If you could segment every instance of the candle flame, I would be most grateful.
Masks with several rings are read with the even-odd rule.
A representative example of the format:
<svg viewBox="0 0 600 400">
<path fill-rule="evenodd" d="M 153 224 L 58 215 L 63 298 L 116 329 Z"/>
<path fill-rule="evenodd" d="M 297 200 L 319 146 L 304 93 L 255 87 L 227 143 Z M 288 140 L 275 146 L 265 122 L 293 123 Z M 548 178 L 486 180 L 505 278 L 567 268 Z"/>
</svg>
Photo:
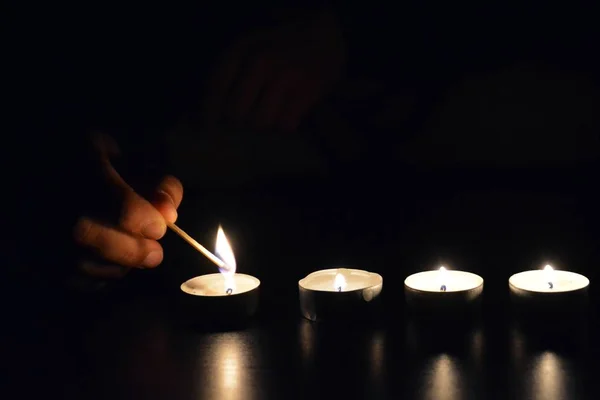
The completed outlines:
<svg viewBox="0 0 600 400">
<path fill-rule="evenodd" d="M 440 286 L 440 291 L 444 291 L 444 293 L 447 289 L 446 283 L 447 279 L 447 271 L 445 267 L 443 266 L 441 266 L 439 270 L 438 278 Z"/>
<path fill-rule="evenodd" d="M 236 270 L 236 262 L 234 254 L 230 244 L 221 226 L 219 226 L 216 242 L 215 251 L 216 256 L 220 258 L 230 269 L 219 269 L 224 278 L 225 282 L 225 292 L 229 294 L 235 290 L 235 282 L 233 278 Z"/>
<path fill-rule="evenodd" d="M 553 289 L 554 283 L 554 270 L 550 265 L 546 265 L 544 268 L 544 274 L 546 282 L 547 282 L 550 289 Z"/>
<path fill-rule="evenodd" d="M 339 272 L 338 272 L 335 277 L 333 286 L 336 291 L 340 292 L 344 290 L 347 284 L 346 280 L 343 274 Z"/>
</svg>

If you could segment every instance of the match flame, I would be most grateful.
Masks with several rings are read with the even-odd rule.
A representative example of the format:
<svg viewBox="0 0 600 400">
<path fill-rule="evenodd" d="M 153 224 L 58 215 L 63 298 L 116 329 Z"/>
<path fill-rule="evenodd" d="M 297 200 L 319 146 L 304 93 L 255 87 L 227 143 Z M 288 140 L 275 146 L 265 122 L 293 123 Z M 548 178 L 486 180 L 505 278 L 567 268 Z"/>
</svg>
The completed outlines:
<svg viewBox="0 0 600 400">
<path fill-rule="evenodd" d="M 221 226 L 219 226 L 216 242 L 215 254 L 229 267 L 228 269 L 222 268 L 219 269 L 225 279 L 225 291 L 227 292 L 235 290 L 235 282 L 233 278 L 236 271 L 236 262 L 232 248 Z"/>
<path fill-rule="evenodd" d="M 550 289 L 553 289 L 554 283 L 554 270 L 550 265 L 546 265 L 544 268 L 544 274 L 545 280 L 548 284 Z"/>
<path fill-rule="evenodd" d="M 347 284 L 346 280 L 343 274 L 339 272 L 338 272 L 335 277 L 333 286 L 336 291 L 340 292 L 344 290 Z"/>
</svg>

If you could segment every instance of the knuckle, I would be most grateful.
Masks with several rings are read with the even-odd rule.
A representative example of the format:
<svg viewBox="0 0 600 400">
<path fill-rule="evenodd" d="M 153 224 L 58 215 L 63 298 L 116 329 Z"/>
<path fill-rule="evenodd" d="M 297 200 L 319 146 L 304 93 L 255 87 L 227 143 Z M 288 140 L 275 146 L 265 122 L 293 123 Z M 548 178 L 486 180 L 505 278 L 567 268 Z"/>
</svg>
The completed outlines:
<svg viewBox="0 0 600 400">
<path fill-rule="evenodd" d="M 183 193 L 183 186 L 180 180 L 173 176 L 169 175 L 164 178 L 163 183 L 164 186 L 169 188 L 175 192 L 179 193 Z"/>
<path fill-rule="evenodd" d="M 95 223 L 86 217 L 81 217 L 76 223 L 73 230 L 73 236 L 76 242 L 80 244 L 86 245 L 90 245 L 94 243 L 98 236 L 98 228 Z"/>
<path fill-rule="evenodd" d="M 184 189 L 182 184 L 179 179 L 173 176 L 166 176 L 159 185 L 158 190 L 163 191 L 169 196 L 170 196 L 175 206 L 177 207 L 181 201 L 183 195 Z"/>
<path fill-rule="evenodd" d="M 144 260 L 144 256 L 135 245 L 124 248 L 121 255 L 122 262 L 128 265 L 140 265 Z"/>
<path fill-rule="evenodd" d="M 130 232 L 135 232 L 139 230 L 142 218 L 141 217 L 144 212 L 144 204 L 137 196 L 134 192 L 129 192 L 125 197 L 122 207 L 118 223 L 120 227 Z"/>
</svg>

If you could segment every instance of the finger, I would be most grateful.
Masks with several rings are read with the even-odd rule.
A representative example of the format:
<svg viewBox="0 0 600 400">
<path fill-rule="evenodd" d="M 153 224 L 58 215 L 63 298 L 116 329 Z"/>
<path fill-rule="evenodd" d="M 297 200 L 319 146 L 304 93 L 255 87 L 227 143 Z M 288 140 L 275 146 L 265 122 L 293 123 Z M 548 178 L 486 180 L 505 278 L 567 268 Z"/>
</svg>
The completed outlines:
<svg viewBox="0 0 600 400">
<path fill-rule="evenodd" d="M 284 103 L 285 96 L 291 88 L 297 85 L 298 79 L 297 74 L 291 71 L 287 71 L 279 75 L 279 77 L 271 82 L 266 89 L 260 99 L 257 107 L 255 123 L 258 129 L 267 129 L 272 127 Z"/>
<path fill-rule="evenodd" d="M 147 238 L 156 240 L 161 238 L 165 233 L 167 229 L 165 219 L 163 216 L 152 204 L 132 190 L 125 190 L 123 194 L 124 198 L 118 225 L 125 232 L 137 235 L 142 235 Z"/>
<path fill-rule="evenodd" d="M 101 158 L 105 159 L 109 159 L 120 154 L 120 149 L 118 145 L 114 139 L 110 136 L 104 133 L 96 132 L 91 135 L 91 139 L 95 149 L 99 152 Z"/>
<path fill-rule="evenodd" d="M 159 243 L 153 240 L 133 236 L 111 227 L 109 227 L 86 217 L 82 217 L 77 221 L 73 232 L 76 242 L 83 246 L 91 249 L 100 256 L 109 261 L 128 267 L 144 267 L 153 268 L 160 264 L 163 258 L 163 250 Z"/>
<path fill-rule="evenodd" d="M 96 132 L 91 135 L 91 140 L 94 148 L 98 156 L 102 173 L 107 182 L 111 183 L 120 188 L 127 188 L 129 186 L 121 176 L 115 169 L 111 162 L 111 159 L 120 154 L 120 148 L 113 138 L 106 134 Z"/>
<path fill-rule="evenodd" d="M 172 176 L 166 176 L 158 186 L 152 203 L 157 210 L 161 213 L 167 222 L 174 223 L 177 219 L 177 209 L 181 203 L 183 195 L 183 187 L 180 181 L 176 178 Z"/>
<path fill-rule="evenodd" d="M 125 276 L 130 270 L 130 268 L 125 267 L 117 265 L 111 265 L 101 264 L 91 261 L 84 261 L 79 265 L 79 269 L 83 272 L 88 275 L 96 278 L 107 279 L 119 279 Z"/>
<path fill-rule="evenodd" d="M 289 100 L 289 103 L 285 105 L 282 113 L 278 118 L 277 126 L 284 131 L 289 132 L 295 131 L 300 123 L 302 118 L 316 103 L 320 94 L 320 90 L 312 84 L 309 83 L 305 84 L 301 84 L 292 90 L 292 95 L 288 96 Z"/>
<path fill-rule="evenodd" d="M 119 193 L 121 189 L 131 189 L 130 185 L 122 177 L 112 164 L 111 159 L 119 155 L 120 150 L 116 142 L 110 136 L 100 133 L 93 134 L 91 139 L 97 155 L 99 159 L 100 170 L 103 178 L 111 187 L 117 189 L 115 193 Z"/>
<path fill-rule="evenodd" d="M 242 40 L 230 47 L 220 58 L 216 63 L 216 67 L 207 84 L 205 97 L 202 112 L 204 120 L 208 123 L 213 123 L 217 121 L 221 118 L 224 105 L 231 88 L 240 68 L 240 65 L 249 50 L 249 42 L 246 40 Z"/>
<path fill-rule="evenodd" d="M 100 194 L 107 195 L 115 195 L 120 193 L 120 188 L 128 186 L 113 168 L 110 160 L 114 155 L 118 154 L 118 147 L 115 141 L 106 134 L 96 132 L 91 134 L 85 138 L 85 145 L 82 152 L 78 154 L 77 175 L 81 181 L 74 183 L 79 187 L 78 194 L 82 195 L 86 193 L 90 196 L 92 200 Z M 82 200 L 82 204 L 87 203 Z"/>
<path fill-rule="evenodd" d="M 227 113 L 228 117 L 236 121 L 245 119 L 248 115 L 251 108 L 259 97 L 262 88 L 267 80 L 270 68 L 270 62 L 265 56 L 256 56 L 251 62 L 246 72 L 242 76 L 238 83 L 234 87 L 230 99 L 230 107 Z"/>
</svg>

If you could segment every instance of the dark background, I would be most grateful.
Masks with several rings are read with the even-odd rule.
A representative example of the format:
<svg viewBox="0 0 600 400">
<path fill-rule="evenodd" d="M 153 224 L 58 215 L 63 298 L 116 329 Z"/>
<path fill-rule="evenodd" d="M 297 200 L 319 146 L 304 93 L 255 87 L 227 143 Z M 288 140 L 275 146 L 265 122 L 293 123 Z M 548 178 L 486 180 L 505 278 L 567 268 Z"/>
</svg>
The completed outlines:
<svg viewBox="0 0 600 400">
<path fill-rule="evenodd" d="M 291 176 L 272 174 L 232 185 L 188 181 L 178 224 L 209 248 L 221 223 L 231 239 L 240 271 L 261 279 L 261 304 L 259 318 L 242 329 L 226 332 L 192 329 L 179 324 L 176 297 L 180 282 L 215 268 L 171 232 L 163 240 L 166 262 L 156 270 L 136 271 L 98 293 L 78 294 L 63 290 L 52 273 L 70 268 L 75 253 L 67 239 L 72 215 L 72 154 L 78 151 L 83 133 L 98 125 L 116 134 L 136 165 L 187 171 L 164 154 L 147 150 L 161 148 L 163 134 L 182 114 L 193 110 L 203 73 L 223 45 L 263 14 L 254 2 L 231 14 L 231 3 L 217 7 L 157 8 L 88 3 L 14 9 L 9 23 L 7 136 L 5 147 L 6 205 L 4 303 L 2 358 L 12 398 L 49 394 L 64 398 L 275 398 L 338 397 L 361 398 L 500 398 L 583 399 L 596 397 L 597 317 L 598 203 L 598 94 L 595 13 L 576 3 L 550 5 L 537 2 L 490 4 L 407 2 L 393 6 L 337 4 L 349 28 L 350 69 L 342 90 L 361 80 L 375 81 L 380 89 L 357 100 L 341 90 L 326 101 L 358 136 L 361 152 L 347 160 L 328 141 L 315 140 L 327 167 Z M 384 316 L 373 324 L 350 326 L 315 324 L 302 320 L 298 312 L 296 282 L 312 270 L 347 265 L 380 273 L 384 278 Z M 581 321 L 551 320 L 547 331 L 518 325 L 507 301 L 507 278 L 513 273 L 547 264 L 588 275 L 592 307 Z M 441 265 L 474 272 L 485 277 L 483 320 L 475 324 L 446 322 L 424 328 L 405 315 L 402 283 L 408 274 Z M 318 138 L 322 128 L 308 117 L 303 130 Z M 378 120 L 376 116 L 391 103 L 389 114 L 409 117 Z M 133 146 L 142 134 L 145 151 Z"/>
</svg>

